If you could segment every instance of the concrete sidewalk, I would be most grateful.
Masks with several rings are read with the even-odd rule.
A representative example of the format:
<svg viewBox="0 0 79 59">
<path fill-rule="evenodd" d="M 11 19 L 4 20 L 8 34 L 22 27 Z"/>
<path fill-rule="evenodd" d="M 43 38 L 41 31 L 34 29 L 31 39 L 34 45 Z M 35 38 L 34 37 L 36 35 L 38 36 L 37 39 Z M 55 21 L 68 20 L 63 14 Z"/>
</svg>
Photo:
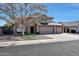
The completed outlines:
<svg viewBox="0 0 79 59">
<path fill-rule="evenodd" d="M 61 38 L 63 39 L 47 39 L 35 40 L 22 41 L 16 41 L 4 42 L 0 42 L 0 47 L 12 46 L 23 45 L 28 45 L 35 44 L 48 43 L 61 42 L 68 41 L 72 41 L 79 40 L 79 39 L 74 39 L 68 38 L 70 39 L 65 39 Z"/>
</svg>

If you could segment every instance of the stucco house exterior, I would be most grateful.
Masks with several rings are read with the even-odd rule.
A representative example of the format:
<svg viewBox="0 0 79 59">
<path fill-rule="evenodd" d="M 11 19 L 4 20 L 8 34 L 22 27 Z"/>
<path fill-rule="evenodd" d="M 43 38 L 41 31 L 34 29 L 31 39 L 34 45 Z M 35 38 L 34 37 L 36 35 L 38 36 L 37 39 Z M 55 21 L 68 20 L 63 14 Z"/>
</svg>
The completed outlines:
<svg viewBox="0 0 79 59">
<path fill-rule="evenodd" d="M 25 30 L 26 32 L 29 32 L 29 33 L 40 33 L 40 34 L 57 34 L 57 33 L 63 33 L 64 32 L 64 26 L 62 24 L 53 22 L 52 20 L 54 19 L 54 17 L 51 17 L 43 14 L 33 14 L 32 16 L 29 16 L 27 18 L 29 18 L 29 21 L 27 22 L 28 23 Z M 22 31 L 18 29 L 17 31 Z M 19 25 L 19 28 L 20 28 L 20 25 Z M 30 17 L 30 18 L 29 17 Z"/>
</svg>

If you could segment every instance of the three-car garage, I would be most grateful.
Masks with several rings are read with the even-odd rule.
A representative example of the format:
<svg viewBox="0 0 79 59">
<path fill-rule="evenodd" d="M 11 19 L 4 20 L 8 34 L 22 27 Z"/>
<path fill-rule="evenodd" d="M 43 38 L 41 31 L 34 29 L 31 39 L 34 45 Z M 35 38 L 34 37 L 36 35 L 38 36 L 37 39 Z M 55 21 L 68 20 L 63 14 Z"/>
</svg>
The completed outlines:
<svg viewBox="0 0 79 59">
<path fill-rule="evenodd" d="M 43 25 L 39 27 L 39 30 L 40 34 L 54 34 L 59 33 L 63 33 L 64 29 L 64 27 L 63 26 L 59 26 L 47 25 Z"/>
</svg>

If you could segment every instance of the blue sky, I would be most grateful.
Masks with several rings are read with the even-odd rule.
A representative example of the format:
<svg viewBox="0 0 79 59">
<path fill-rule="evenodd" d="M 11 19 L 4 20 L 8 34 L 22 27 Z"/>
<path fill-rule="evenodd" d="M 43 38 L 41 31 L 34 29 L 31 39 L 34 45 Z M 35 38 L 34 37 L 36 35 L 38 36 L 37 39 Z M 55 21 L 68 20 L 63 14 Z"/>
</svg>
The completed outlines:
<svg viewBox="0 0 79 59">
<path fill-rule="evenodd" d="M 79 21 L 79 4 L 74 3 L 76 4 L 72 3 L 68 4 L 69 3 L 46 3 L 48 10 L 47 15 L 55 18 L 53 20 L 56 22 L 61 22 L 74 21 Z M 5 22 L 0 20 L 0 25 L 1 25 L 5 24 Z"/>
<path fill-rule="evenodd" d="M 52 3 L 50 4 L 50 3 L 45 5 L 49 6 L 48 7 L 48 13 L 46 13 L 50 16 L 53 16 L 54 17 L 54 21 L 58 22 L 62 22 L 73 21 L 79 21 L 79 4 L 73 4 L 69 3 L 71 4 L 65 3 Z"/>
</svg>

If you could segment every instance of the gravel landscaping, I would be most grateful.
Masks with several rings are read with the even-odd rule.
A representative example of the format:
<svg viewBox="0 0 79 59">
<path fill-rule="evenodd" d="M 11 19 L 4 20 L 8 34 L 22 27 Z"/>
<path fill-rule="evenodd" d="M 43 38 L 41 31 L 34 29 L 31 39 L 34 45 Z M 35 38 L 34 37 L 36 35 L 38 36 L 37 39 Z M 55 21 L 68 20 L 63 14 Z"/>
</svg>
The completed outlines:
<svg viewBox="0 0 79 59">
<path fill-rule="evenodd" d="M 61 33 L 63 34 L 52 34 L 40 35 L 42 34 L 36 35 L 27 35 L 23 38 L 22 36 L 15 36 L 15 37 L 10 35 L 8 36 L 1 36 L 0 38 L 0 42 L 13 41 L 19 41 L 30 40 L 34 40 L 47 39 L 52 39 L 65 40 L 78 39 L 79 39 L 79 34 L 66 33 Z"/>
<path fill-rule="evenodd" d="M 1 36 L 0 38 L 0 42 L 4 42 L 11 41 L 17 41 L 30 40 L 34 40 L 47 39 L 53 39 L 53 38 L 43 35 L 27 35 L 23 38 L 22 36 L 14 36 L 16 37 L 12 36 L 8 35 L 9 36 Z"/>
</svg>

